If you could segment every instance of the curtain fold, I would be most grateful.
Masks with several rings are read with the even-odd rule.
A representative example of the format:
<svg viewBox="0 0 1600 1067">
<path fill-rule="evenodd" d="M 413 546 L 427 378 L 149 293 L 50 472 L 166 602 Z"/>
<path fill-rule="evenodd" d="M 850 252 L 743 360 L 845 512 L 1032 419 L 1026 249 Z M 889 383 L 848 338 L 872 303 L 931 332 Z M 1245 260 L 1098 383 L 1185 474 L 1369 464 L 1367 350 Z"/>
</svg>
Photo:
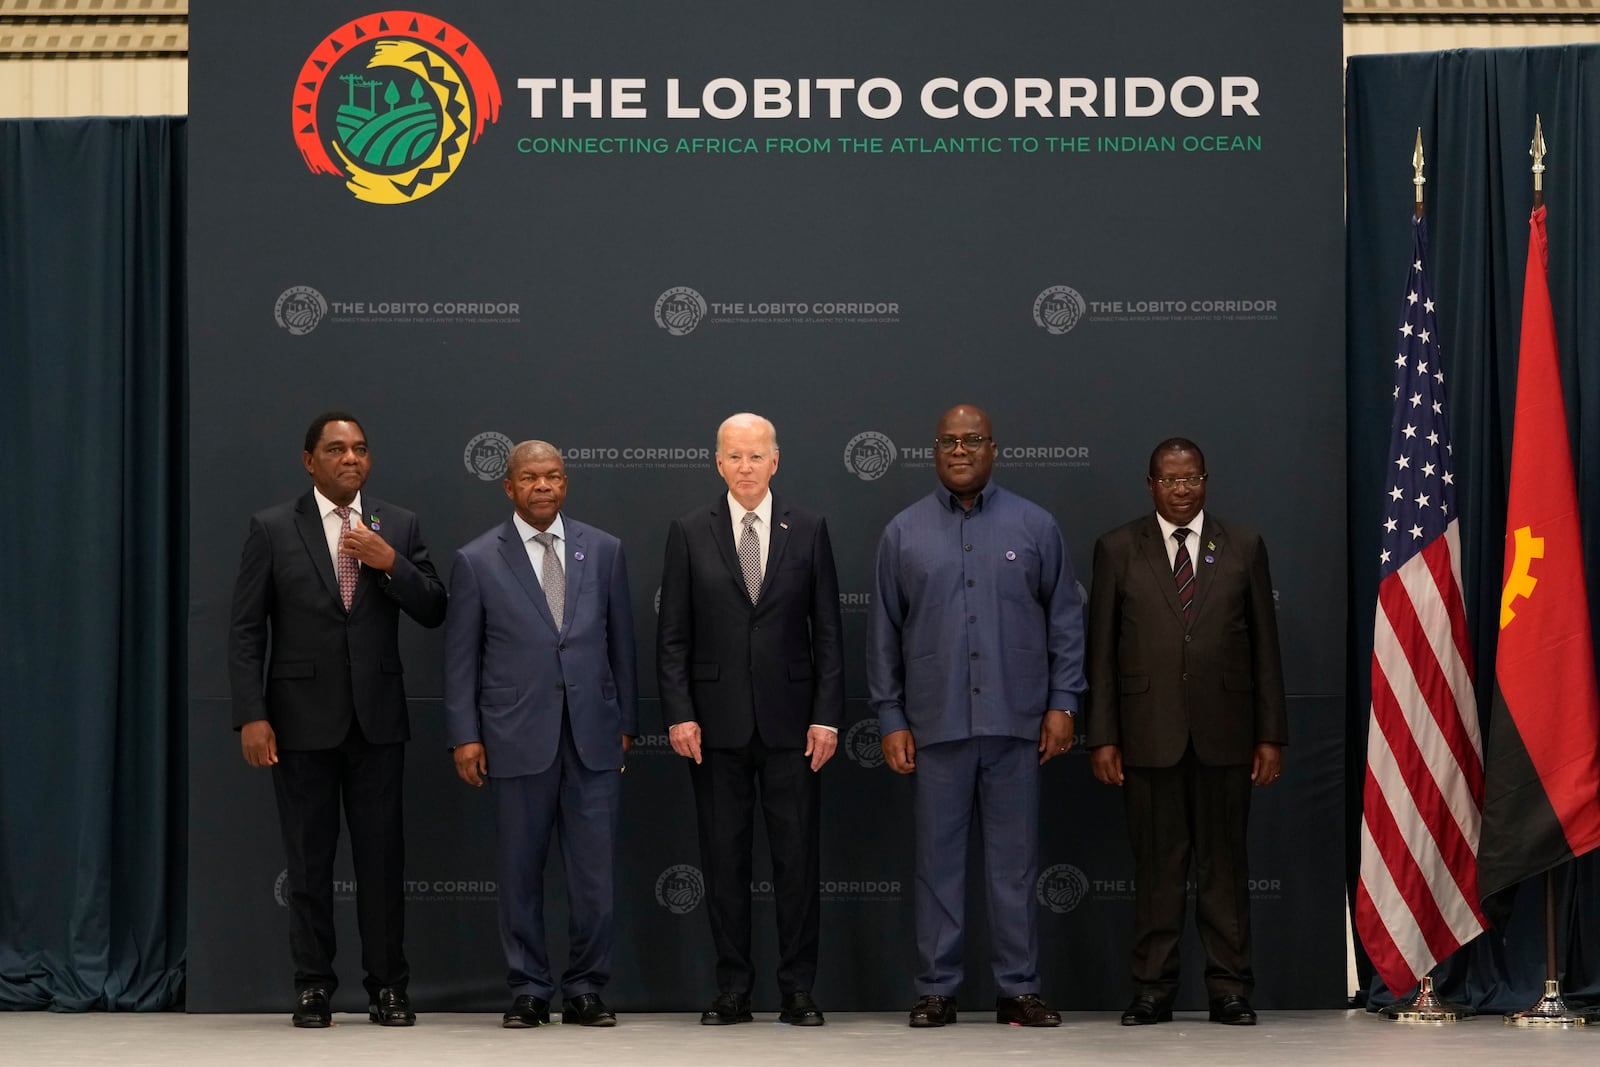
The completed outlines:
<svg viewBox="0 0 1600 1067">
<path fill-rule="evenodd" d="M 180 118 L 0 120 L 0 489 L 0 556 L 14 568 L 0 599 L 0 1008 L 159 1010 L 181 1001 L 186 941 L 186 845 L 185 616 L 187 601 L 187 434 L 185 226 L 186 119 Z"/>
<path fill-rule="evenodd" d="M 1538 112 L 1548 146 L 1544 179 L 1550 238 L 1550 282 L 1577 478 L 1591 616 L 1600 604 L 1600 300 L 1600 44 L 1545 48 L 1471 50 L 1350 57 L 1346 79 L 1348 484 L 1351 663 L 1347 795 L 1348 880 L 1354 889 L 1370 688 L 1369 669 L 1391 389 L 1394 300 L 1409 260 L 1413 143 L 1420 126 L 1427 160 L 1425 194 L 1462 525 L 1463 582 L 1475 657 L 1478 704 L 1486 729 L 1493 688 L 1522 293 L 1532 189 L 1529 149 Z M 1509 921 L 1481 936 L 1442 968 L 1435 981 L 1448 998 L 1490 1011 L 1524 1010 L 1541 994 L 1544 975 L 1542 890 L 1526 883 Z M 1591 853 L 1558 872 L 1562 978 L 1567 995 L 1580 1002 L 1600 1002 L 1600 853 Z M 1365 968 L 1374 1006 L 1390 1000 Z"/>
</svg>

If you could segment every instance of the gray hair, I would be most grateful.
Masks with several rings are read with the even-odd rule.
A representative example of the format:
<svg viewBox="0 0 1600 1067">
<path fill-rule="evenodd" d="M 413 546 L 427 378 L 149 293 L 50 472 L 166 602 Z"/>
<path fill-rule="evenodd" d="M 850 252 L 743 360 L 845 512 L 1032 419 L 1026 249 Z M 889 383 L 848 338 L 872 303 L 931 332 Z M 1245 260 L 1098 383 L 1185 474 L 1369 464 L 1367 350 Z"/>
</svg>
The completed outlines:
<svg viewBox="0 0 1600 1067">
<path fill-rule="evenodd" d="M 728 417 L 719 426 L 716 437 L 716 453 L 721 454 L 721 443 L 725 431 L 732 427 L 752 427 L 764 430 L 772 443 L 772 451 L 780 452 L 775 425 L 771 421 L 760 415 L 748 412 L 741 412 Z"/>
</svg>

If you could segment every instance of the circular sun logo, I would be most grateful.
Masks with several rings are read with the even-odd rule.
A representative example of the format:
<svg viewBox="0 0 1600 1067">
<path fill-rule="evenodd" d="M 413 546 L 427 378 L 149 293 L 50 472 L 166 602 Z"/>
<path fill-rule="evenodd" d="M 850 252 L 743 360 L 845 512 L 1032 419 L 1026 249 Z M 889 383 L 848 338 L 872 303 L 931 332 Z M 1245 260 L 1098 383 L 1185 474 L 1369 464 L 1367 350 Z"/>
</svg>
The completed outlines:
<svg viewBox="0 0 1600 1067">
<path fill-rule="evenodd" d="M 440 19 L 410 11 L 386 11 L 357 18 L 327 36 L 308 57 L 295 84 L 292 112 L 294 138 L 311 173 L 341 176 L 357 199 L 378 204 L 403 204 L 419 199 L 440 188 L 456 172 L 469 147 L 498 116 L 501 100 L 498 83 L 483 53 L 464 33 Z"/>
</svg>

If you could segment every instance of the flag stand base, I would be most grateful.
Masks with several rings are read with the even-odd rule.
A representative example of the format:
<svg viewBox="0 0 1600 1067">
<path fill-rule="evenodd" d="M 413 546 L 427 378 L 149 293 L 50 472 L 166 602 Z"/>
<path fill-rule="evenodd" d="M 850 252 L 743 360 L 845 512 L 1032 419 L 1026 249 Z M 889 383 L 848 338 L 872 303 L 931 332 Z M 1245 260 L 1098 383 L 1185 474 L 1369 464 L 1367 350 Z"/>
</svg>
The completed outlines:
<svg viewBox="0 0 1600 1067">
<path fill-rule="evenodd" d="M 1589 1024 L 1592 1017 L 1586 1013 L 1572 1010 L 1568 1006 L 1561 991 L 1559 981 L 1547 978 L 1543 996 L 1531 1009 L 1504 1015 L 1504 1023 L 1509 1026 L 1559 1028 L 1572 1028 Z"/>
<path fill-rule="evenodd" d="M 1476 1013 L 1472 1008 L 1451 1003 L 1442 999 L 1435 993 L 1431 976 L 1424 976 L 1416 993 L 1408 1000 L 1391 1004 L 1377 1012 L 1382 1017 L 1392 1022 L 1438 1024 L 1462 1021 L 1473 1018 Z"/>
</svg>

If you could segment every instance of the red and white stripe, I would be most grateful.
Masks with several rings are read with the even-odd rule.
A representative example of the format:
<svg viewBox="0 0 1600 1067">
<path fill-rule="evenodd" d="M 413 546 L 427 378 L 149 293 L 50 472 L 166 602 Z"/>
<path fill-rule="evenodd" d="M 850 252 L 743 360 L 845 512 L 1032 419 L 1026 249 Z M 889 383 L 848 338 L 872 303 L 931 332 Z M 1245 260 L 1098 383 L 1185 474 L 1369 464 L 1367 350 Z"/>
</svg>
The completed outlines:
<svg viewBox="0 0 1600 1067">
<path fill-rule="evenodd" d="M 1371 708 L 1361 836 L 1361 870 L 1356 902 L 1356 928 L 1377 972 L 1392 992 L 1401 993 L 1416 984 L 1433 966 L 1487 927 L 1478 905 L 1476 864 L 1483 799 L 1483 761 L 1460 576 L 1458 523 L 1451 521 L 1445 532 L 1381 582 L 1375 617 Z"/>
</svg>

